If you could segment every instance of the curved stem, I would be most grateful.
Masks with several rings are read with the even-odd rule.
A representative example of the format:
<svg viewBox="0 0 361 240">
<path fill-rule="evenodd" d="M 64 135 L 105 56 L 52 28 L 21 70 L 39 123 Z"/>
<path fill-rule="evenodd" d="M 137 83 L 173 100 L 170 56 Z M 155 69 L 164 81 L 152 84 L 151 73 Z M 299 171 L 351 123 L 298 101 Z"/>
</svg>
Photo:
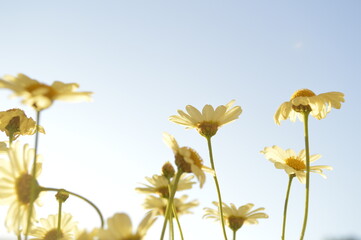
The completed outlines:
<svg viewBox="0 0 361 240">
<path fill-rule="evenodd" d="M 213 157 L 211 141 L 211 137 L 206 137 L 208 145 L 210 161 L 211 162 L 211 166 L 214 171 L 214 176 L 213 176 L 215 183 L 217 191 L 219 205 L 218 206 L 220 214 L 221 221 L 224 238 L 226 240 L 227 240 L 227 235 L 226 233 L 224 220 L 223 213 L 223 209 L 222 205 L 223 203 L 222 201 L 220 189 L 216 173 Z"/>
<path fill-rule="evenodd" d="M 184 240 L 184 238 L 182 230 L 178 216 L 178 215 L 177 213 L 174 205 L 172 205 L 173 209 L 173 214 L 176 220 L 177 225 L 180 233 L 181 239 L 182 240 Z"/>
<path fill-rule="evenodd" d="M 70 194 L 68 195 L 72 195 L 81 199 L 89 204 L 95 209 L 99 216 L 101 223 L 101 228 L 105 227 L 104 226 L 104 220 L 101 212 L 97 206 L 89 200 L 86 198 L 78 194 L 71 192 L 67 190 L 63 189 L 54 188 L 40 187 L 40 191 L 54 191 L 58 192 L 60 191 Z"/>
<path fill-rule="evenodd" d="M 178 169 L 178 171 L 175 177 L 174 185 L 175 186 L 171 187 L 171 193 L 170 193 L 168 202 L 164 216 L 164 221 L 162 230 L 160 240 L 163 240 L 167 224 L 172 207 L 174 196 L 177 189 L 177 186 L 180 178 L 183 172 L 182 171 Z"/>
<path fill-rule="evenodd" d="M 61 227 L 61 223 L 62 207 L 62 201 L 57 201 L 59 202 L 58 215 L 57 231 L 57 239 L 60 239 Z"/>
<path fill-rule="evenodd" d="M 285 240 L 285 232 L 286 226 L 287 210 L 289 197 L 292 181 L 295 176 L 296 175 L 292 174 L 288 176 L 290 177 L 289 178 L 287 190 L 286 197 L 284 205 L 283 222 L 282 231 L 282 235 L 281 239 L 284 240 Z"/>
<path fill-rule="evenodd" d="M 304 129 L 305 141 L 306 161 L 306 186 L 305 201 L 305 205 L 304 218 L 302 230 L 300 238 L 300 240 L 303 240 L 305 234 L 307 223 L 308 216 L 309 200 L 310 177 L 310 157 L 309 144 L 308 125 L 308 120 L 309 112 L 305 112 L 304 114 L 303 112 L 304 120 Z"/>
<path fill-rule="evenodd" d="M 34 177 L 36 176 L 37 160 L 37 153 L 38 145 L 39 133 L 40 115 L 40 111 L 36 111 L 36 124 L 35 143 L 34 156 L 32 168 L 32 176 Z M 35 195 L 34 192 L 36 187 L 34 181 L 31 185 L 31 189 L 30 190 L 31 194 L 30 195 L 30 203 L 28 215 L 27 224 L 25 234 L 25 240 L 29 239 L 28 238 L 28 236 L 31 226 L 31 217 L 33 213 L 34 203 L 35 199 Z"/>
</svg>

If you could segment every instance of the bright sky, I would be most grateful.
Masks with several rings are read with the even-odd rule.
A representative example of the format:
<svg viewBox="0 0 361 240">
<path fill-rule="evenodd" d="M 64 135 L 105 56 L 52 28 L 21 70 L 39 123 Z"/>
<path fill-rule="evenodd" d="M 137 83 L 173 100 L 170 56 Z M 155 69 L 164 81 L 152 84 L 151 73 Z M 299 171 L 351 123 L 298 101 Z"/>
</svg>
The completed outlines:
<svg viewBox="0 0 361 240">
<path fill-rule="evenodd" d="M 43 171 L 39 181 L 42 186 L 64 188 L 86 196 L 99 206 L 106 219 L 117 212 L 127 212 L 136 226 L 146 212 L 141 206 L 145 197 L 133 190 L 145 182 L 144 177 L 159 173 L 163 162 L 173 161 L 172 151 L 162 142 L 162 132 L 166 131 L 175 136 L 181 146 L 190 146 L 198 151 L 206 165 L 210 165 L 206 142 L 198 133 L 168 121 L 168 117 L 189 104 L 201 109 L 205 104 L 222 105 L 234 98 L 244 111 L 238 120 L 221 128 L 213 140 L 215 162 L 224 201 L 238 206 L 251 202 L 257 207 L 265 207 L 270 217 L 256 225 L 245 226 L 237 233 L 238 239 L 257 240 L 280 239 L 284 198 L 288 179 L 284 172 L 276 169 L 260 152 L 264 147 L 274 145 L 299 151 L 304 148 L 302 122 L 283 121 L 280 127 L 274 123 L 273 116 L 278 106 L 289 98 L 296 89 L 308 88 L 317 93 L 339 91 L 344 93 L 346 101 L 340 110 L 333 109 L 326 119 L 310 119 L 310 153 L 323 155 L 316 165 L 331 165 L 335 170 L 326 172 L 327 180 L 315 174 L 311 177 L 310 211 L 306 240 L 333 240 L 349 237 L 360 238 L 361 162 L 356 150 L 360 149 L 361 88 L 359 82 L 361 74 L 361 2 L 356 0 L 342 1 L 331 0 L 309 1 L 149 1 L 9 1 L 1 3 L 0 75 L 23 73 L 42 82 L 50 83 L 56 80 L 80 83 L 80 91 L 94 91 L 93 103 L 56 103 L 42 114 L 40 122 L 48 134 L 40 136 L 40 152 L 44 157 Z M 217 200 L 213 179 L 209 175 L 205 185 L 200 191 L 198 185 L 187 193 L 190 199 L 197 199 L 201 202 L 192 215 L 180 217 L 186 240 L 204 239 L 215 240 L 223 239 L 219 223 L 202 218 L 204 207 L 211 207 L 211 202 Z M 301 229 L 304 201 L 304 186 L 294 180 L 289 205 L 287 239 L 297 239 Z M 71 197 L 64 205 L 64 211 L 72 213 L 81 226 L 90 229 L 100 225 L 95 211 L 85 203 Z M 10 91 L 3 89 L 0 93 L 1 111 L 16 107 L 22 107 L 29 116 L 36 116 L 30 107 L 19 105 L 20 99 L 9 99 Z M 58 212 L 55 199 L 51 192 L 45 198 L 40 218 Z M 149 232 L 146 239 L 159 239 L 163 219 L 159 219 Z M 0 206 L 0 221 L 4 222 L 7 206 Z M 0 230 L 0 239 L 8 237 L 3 226 Z M 23 138 L 23 141 L 33 145 L 33 138 Z"/>
</svg>

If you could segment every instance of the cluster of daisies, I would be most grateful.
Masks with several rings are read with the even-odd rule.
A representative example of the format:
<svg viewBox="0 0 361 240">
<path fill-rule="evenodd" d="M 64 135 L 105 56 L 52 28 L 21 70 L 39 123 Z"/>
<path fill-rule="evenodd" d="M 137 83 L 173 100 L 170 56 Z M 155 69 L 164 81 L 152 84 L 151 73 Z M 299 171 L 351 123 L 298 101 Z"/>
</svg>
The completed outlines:
<svg viewBox="0 0 361 240">
<path fill-rule="evenodd" d="M 78 84 L 74 83 L 67 84 L 57 81 L 50 85 L 39 82 L 23 74 L 15 76 L 6 75 L 0 81 L 0 87 L 12 90 L 15 96 L 22 97 L 23 103 L 32 107 L 36 113 L 36 120 L 29 117 L 20 109 L 11 109 L 0 113 L 0 131 L 4 132 L 8 139 L 0 143 L 0 204 L 9 206 L 5 224 L 8 231 L 15 234 L 18 239 L 57 240 L 142 240 L 151 226 L 159 218 L 163 218 L 163 226 L 160 232 L 160 240 L 164 239 L 168 229 L 169 239 L 175 239 L 173 228 L 177 227 L 181 239 L 187 238 L 183 233 L 179 216 L 192 213 L 192 208 L 199 206 L 198 200 L 188 200 L 189 196 L 185 194 L 179 196 L 177 192 L 189 190 L 196 184 L 196 178 L 201 189 L 204 185 L 207 174 L 213 178 L 218 200 L 213 202 L 215 208 L 205 208 L 204 217 L 219 221 L 224 240 L 228 240 L 227 226 L 235 240 L 237 231 L 247 224 L 257 224 L 259 219 L 269 218 L 262 207 L 253 209 L 254 204 L 250 203 L 237 207 L 234 203 L 227 204 L 223 201 L 212 151 L 212 137 L 216 135 L 220 127 L 237 120 L 242 112 L 241 106 L 234 106 L 235 100 L 215 108 L 206 104 L 201 111 L 190 105 L 186 105 L 186 111 L 178 110 L 178 115 L 170 116 L 169 120 L 186 127 L 196 129 L 201 136 L 205 138 L 208 148 L 210 165 L 206 166 L 202 158 L 193 148 L 179 145 L 174 136 L 164 132 L 163 140 L 172 151 L 174 156 L 174 164 L 167 162 L 162 166 L 160 174 L 145 178 L 147 182 L 136 188 L 138 192 L 146 194 L 143 206 L 147 212 L 135 231 L 133 230 L 131 219 L 124 213 L 116 213 L 105 222 L 100 210 L 88 199 L 76 193 L 67 190 L 41 186 L 37 179 L 42 169 L 42 157 L 37 153 L 39 133 L 45 133 L 45 129 L 38 124 L 42 111 L 52 106 L 55 100 L 72 101 L 91 101 L 92 92 L 78 92 Z M 310 179 L 310 171 L 325 177 L 323 171 L 333 169 L 326 165 L 313 166 L 309 164 L 320 158 L 319 154 L 311 155 L 308 140 L 308 115 L 322 120 L 334 108 L 339 109 L 344 101 L 344 95 L 339 92 L 330 92 L 317 95 L 307 88 L 295 92 L 289 101 L 283 103 L 276 112 L 274 118 L 276 124 L 280 125 L 281 120 L 289 119 L 294 122 L 297 118 L 304 123 L 305 133 L 305 148 L 298 153 L 291 149 L 284 150 L 277 146 L 267 147 L 260 152 L 279 169 L 283 169 L 289 177 L 289 182 L 286 196 L 284 218 L 281 239 L 285 238 L 287 204 L 292 180 L 295 176 L 306 188 L 305 216 L 300 239 L 304 238 L 307 223 Z M 79 229 L 71 214 L 63 212 L 61 206 L 69 196 L 80 198 L 93 207 L 98 213 L 101 223 L 100 227 L 87 231 Z M 43 219 L 37 219 L 36 210 L 40 205 L 41 196 L 47 191 L 54 191 L 59 204 L 58 213 Z M 17 139 L 24 135 L 35 135 L 35 147 L 31 148 Z"/>
</svg>

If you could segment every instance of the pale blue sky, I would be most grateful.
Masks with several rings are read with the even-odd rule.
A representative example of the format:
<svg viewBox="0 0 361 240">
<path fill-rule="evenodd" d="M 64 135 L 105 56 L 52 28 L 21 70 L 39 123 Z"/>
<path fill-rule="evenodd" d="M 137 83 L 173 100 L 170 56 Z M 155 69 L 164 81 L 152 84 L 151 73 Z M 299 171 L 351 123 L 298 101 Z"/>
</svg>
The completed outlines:
<svg viewBox="0 0 361 240">
<path fill-rule="evenodd" d="M 333 165 L 334 171 L 326 172 L 327 180 L 313 174 L 311 180 L 311 199 L 309 223 L 306 235 L 307 240 L 327 240 L 333 237 L 361 236 L 360 224 L 361 180 L 359 155 L 360 118 L 361 34 L 361 1 L 352 1 L 228 1 L 64 1 L 9 1 L 1 4 L 0 75 L 23 73 L 40 81 L 50 83 L 55 80 L 80 83 L 80 90 L 94 92 L 94 102 L 73 104 L 56 102 L 52 108 L 43 112 L 41 122 L 47 132 L 40 140 L 40 152 L 44 157 L 43 173 L 39 181 L 42 186 L 66 188 L 88 197 L 96 203 L 107 218 L 118 212 L 127 212 L 137 225 L 145 212 L 141 205 L 145 196 L 133 191 L 145 177 L 156 174 L 165 161 L 173 161 L 171 151 L 162 141 L 162 132 L 166 131 L 174 135 L 180 144 L 192 147 L 198 151 L 209 166 L 206 141 L 193 130 L 189 130 L 168 121 L 168 117 L 189 104 L 202 108 L 204 104 L 221 105 L 233 99 L 244 109 L 240 119 L 221 128 L 214 138 L 215 161 L 224 201 L 242 205 L 252 201 L 258 207 L 265 207 L 270 218 L 255 226 L 245 226 L 238 234 L 239 239 L 256 240 L 280 239 L 283 203 L 288 178 L 284 172 L 277 170 L 258 152 L 267 146 L 278 145 L 283 148 L 292 148 L 298 151 L 304 148 L 302 123 L 285 121 L 278 127 L 273 121 L 273 115 L 280 104 L 288 100 L 294 91 L 301 88 L 308 88 L 317 93 L 340 91 L 344 93 L 346 101 L 340 110 L 332 110 L 325 120 L 310 120 L 310 141 L 312 154 L 321 153 L 320 165 Z M 209 176 L 203 190 L 196 188 L 187 193 L 190 199 L 198 199 L 201 204 L 192 215 L 181 217 L 186 239 L 221 240 L 221 229 L 216 222 L 201 219 L 204 207 L 208 207 L 217 198 L 213 181 Z M 303 213 L 304 186 L 295 181 L 291 194 L 287 233 L 288 239 L 298 239 Z M 77 200 L 71 199 L 64 205 L 64 210 L 72 213 L 84 228 L 97 227 L 99 222 L 96 214 L 91 208 Z M 2 90 L 0 96 L 2 111 L 19 105 L 30 115 L 34 116 L 32 110 L 19 104 L 19 99 L 9 100 L 10 91 Z M 41 217 L 56 213 L 56 202 L 49 193 Z M 157 239 L 161 230 L 162 220 L 158 220 L 146 239 Z M 0 222 L 6 212 L 6 207 L 1 207 Z M 33 145 L 33 138 L 26 138 L 22 140 Z M 5 236 L 5 228 L 0 228 L 0 236 Z"/>
</svg>

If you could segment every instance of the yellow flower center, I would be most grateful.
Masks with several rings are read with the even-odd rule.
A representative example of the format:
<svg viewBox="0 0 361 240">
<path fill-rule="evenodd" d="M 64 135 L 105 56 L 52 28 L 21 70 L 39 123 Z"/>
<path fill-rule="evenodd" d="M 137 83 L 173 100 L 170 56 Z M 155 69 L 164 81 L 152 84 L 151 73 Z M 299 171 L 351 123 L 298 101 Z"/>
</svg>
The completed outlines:
<svg viewBox="0 0 361 240">
<path fill-rule="evenodd" d="M 308 89 L 299 89 L 301 90 L 296 90 L 298 91 L 294 92 L 290 99 L 291 100 L 292 100 L 298 97 L 312 97 L 317 95 L 312 91 Z"/>
<path fill-rule="evenodd" d="M 200 134 L 205 137 L 211 137 L 215 135 L 217 133 L 219 125 L 217 122 L 202 122 L 198 124 L 197 129 Z"/>
<path fill-rule="evenodd" d="M 121 239 L 119 240 L 141 240 L 141 236 L 140 236 L 138 234 L 136 235 L 129 236 Z"/>
<path fill-rule="evenodd" d="M 175 162 L 178 167 L 179 168 L 184 172 L 190 173 L 192 172 L 191 168 L 191 164 L 185 161 L 183 156 L 181 154 L 177 153 L 175 157 Z M 203 161 L 197 152 L 191 148 L 185 147 L 180 148 L 183 149 L 188 149 L 186 150 L 190 151 L 190 157 L 192 160 L 194 165 L 199 166 L 197 167 L 202 168 L 203 164 Z"/>
<path fill-rule="evenodd" d="M 52 229 L 46 233 L 43 239 L 44 240 L 55 240 L 63 238 L 63 234 L 61 230 L 60 229 L 59 235 L 58 237 L 57 229 L 53 228 L 55 229 Z"/>
<path fill-rule="evenodd" d="M 244 222 L 244 218 L 237 216 L 231 216 L 229 217 L 228 218 L 228 223 L 230 228 L 234 231 L 236 231 L 240 228 L 241 228 Z"/>
<path fill-rule="evenodd" d="M 12 142 L 14 140 L 19 136 L 20 128 L 20 117 L 18 116 L 16 116 L 12 118 L 6 126 L 5 128 L 7 131 L 6 130 L 6 135 L 10 137 Z"/>
<path fill-rule="evenodd" d="M 40 94 L 50 99 L 51 100 L 55 99 L 54 98 L 57 94 L 56 90 L 52 87 L 48 85 L 42 83 L 38 83 L 29 86 L 25 88 L 25 90 L 33 94 L 38 95 Z"/>
<path fill-rule="evenodd" d="M 32 185 L 33 187 L 33 200 L 36 200 L 39 195 L 40 192 L 40 188 L 36 178 L 29 174 L 25 173 L 24 173 L 16 179 L 15 183 L 15 187 L 17 195 L 17 199 L 23 204 L 29 204 L 31 200 L 31 195 Z"/>
<path fill-rule="evenodd" d="M 306 168 L 306 166 L 304 162 L 300 159 L 296 157 L 290 157 L 286 159 L 285 162 L 287 165 L 298 171 L 303 170 L 307 169 Z"/>
</svg>

